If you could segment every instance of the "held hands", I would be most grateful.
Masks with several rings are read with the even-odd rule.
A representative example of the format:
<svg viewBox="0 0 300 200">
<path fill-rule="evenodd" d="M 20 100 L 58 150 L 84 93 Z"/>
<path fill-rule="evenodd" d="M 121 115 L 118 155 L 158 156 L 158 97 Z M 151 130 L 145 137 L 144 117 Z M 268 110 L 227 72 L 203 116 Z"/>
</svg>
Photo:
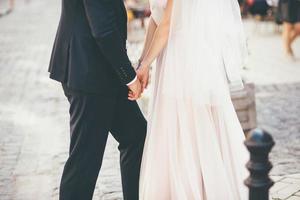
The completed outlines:
<svg viewBox="0 0 300 200">
<path fill-rule="evenodd" d="M 141 97 L 141 95 L 146 88 L 147 88 L 149 81 L 149 67 L 140 63 L 136 70 L 137 76 L 137 80 L 128 86 L 129 90 L 128 99 L 132 101 L 134 101 Z"/>
<path fill-rule="evenodd" d="M 137 76 L 141 83 L 142 87 L 142 92 L 148 87 L 149 81 L 149 66 L 143 64 L 143 62 L 142 62 L 137 69 L 136 74 L 137 72 Z"/>
<path fill-rule="evenodd" d="M 140 98 L 142 91 L 142 87 L 139 79 L 136 79 L 132 84 L 128 85 L 129 90 L 128 97 L 129 100 L 134 101 L 138 99 L 139 98 Z"/>
</svg>

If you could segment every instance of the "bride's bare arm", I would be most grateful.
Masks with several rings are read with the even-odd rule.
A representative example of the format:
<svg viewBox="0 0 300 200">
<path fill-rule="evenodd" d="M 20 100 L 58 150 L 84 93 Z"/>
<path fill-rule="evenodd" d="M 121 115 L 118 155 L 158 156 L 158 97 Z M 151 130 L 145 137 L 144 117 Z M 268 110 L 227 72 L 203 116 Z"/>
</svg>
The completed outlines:
<svg viewBox="0 0 300 200">
<path fill-rule="evenodd" d="M 171 16 L 172 14 L 173 0 L 168 0 L 164 15 L 161 22 L 157 27 L 152 40 L 149 46 L 148 50 L 143 58 L 141 65 L 142 67 L 148 66 L 146 67 L 150 66 L 153 61 L 165 47 L 167 43 L 169 35 Z"/>
<path fill-rule="evenodd" d="M 145 41 L 144 46 L 141 57 L 140 56 L 139 62 L 141 62 L 144 58 L 148 51 L 154 36 L 155 31 L 156 33 L 157 26 L 153 19 L 154 18 L 150 18 L 149 24 L 147 30 L 146 38 Z"/>
<path fill-rule="evenodd" d="M 160 24 L 158 24 L 153 36 L 153 38 L 149 36 L 148 41 L 146 41 L 146 43 L 143 54 L 144 54 L 143 59 L 141 62 L 140 67 L 137 72 L 137 75 L 142 84 L 143 91 L 147 86 L 149 81 L 149 67 L 153 61 L 160 53 L 165 47 L 167 43 L 169 36 L 170 25 L 172 12 L 173 2 L 173 0 L 168 0 L 164 15 Z"/>
</svg>

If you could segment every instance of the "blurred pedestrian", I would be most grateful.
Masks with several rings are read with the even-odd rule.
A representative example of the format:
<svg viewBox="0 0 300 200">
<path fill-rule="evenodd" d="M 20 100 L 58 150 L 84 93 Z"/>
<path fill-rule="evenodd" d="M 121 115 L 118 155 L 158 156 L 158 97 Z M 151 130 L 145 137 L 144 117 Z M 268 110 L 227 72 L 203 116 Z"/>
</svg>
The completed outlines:
<svg viewBox="0 0 300 200">
<path fill-rule="evenodd" d="M 11 12 L 14 8 L 15 0 L 10 0 L 9 3 L 9 8 L 8 12 Z"/>
<path fill-rule="evenodd" d="M 244 16 L 246 14 L 245 10 L 246 12 L 245 5 L 245 0 L 238 0 L 238 1 L 242 15 Z"/>
<path fill-rule="evenodd" d="M 294 53 L 292 47 L 292 45 L 295 40 L 300 34 L 300 0 L 280 0 L 279 7 L 280 5 L 280 10 L 283 22 L 283 36 L 284 46 L 286 53 L 288 57 L 294 58 Z"/>
<path fill-rule="evenodd" d="M 247 3 L 249 7 L 249 10 L 252 15 L 265 16 L 268 14 L 268 11 L 270 7 L 268 4 L 266 0 L 247 0 Z"/>
<path fill-rule="evenodd" d="M 2 12 L 0 12 L 0 17 L 8 14 L 12 12 L 14 8 L 15 0 L 11 0 L 7 1 L 8 4 L 7 5 L 8 7 Z"/>
</svg>

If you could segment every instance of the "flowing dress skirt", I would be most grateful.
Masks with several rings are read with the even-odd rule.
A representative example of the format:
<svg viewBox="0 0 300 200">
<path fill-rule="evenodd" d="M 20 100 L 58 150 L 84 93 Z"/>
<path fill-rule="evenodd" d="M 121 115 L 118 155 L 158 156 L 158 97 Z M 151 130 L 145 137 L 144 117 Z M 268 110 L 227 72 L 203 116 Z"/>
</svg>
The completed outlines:
<svg viewBox="0 0 300 200">
<path fill-rule="evenodd" d="M 156 72 L 153 83 L 153 96 L 150 104 L 148 130 L 144 151 L 141 173 L 140 186 L 140 200 L 248 200 L 248 192 L 243 182 L 248 175 L 245 165 L 249 157 L 243 142 L 245 138 L 232 103 L 224 72 L 215 66 L 220 66 L 221 62 L 215 63 L 219 59 L 214 59 L 214 63 L 206 63 L 211 58 L 203 59 L 202 65 L 212 66 L 203 71 L 198 67 L 183 68 L 186 66 L 199 65 L 188 58 L 181 52 L 174 50 L 169 57 L 181 57 L 186 59 L 164 59 L 165 53 L 161 54 L 157 61 Z M 177 63 L 167 62 L 163 60 L 176 60 Z"/>
</svg>

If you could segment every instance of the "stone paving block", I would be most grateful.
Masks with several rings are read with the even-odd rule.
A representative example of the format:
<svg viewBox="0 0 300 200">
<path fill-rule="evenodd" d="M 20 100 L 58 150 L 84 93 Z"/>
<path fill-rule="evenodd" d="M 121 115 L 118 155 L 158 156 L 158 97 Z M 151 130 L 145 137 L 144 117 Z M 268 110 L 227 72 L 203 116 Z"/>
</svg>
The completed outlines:
<svg viewBox="0 0 300 200">
<path fill-rule="evenodd" d="M 278 192 L 273 193 L 272 196 L 272 197 L 276 199 L 276 198 L 279 199 L 285 199 L 292 196 L 298 192 L 299 190 L 300 192 L 300 185 L 296 184 L 293 184 L 289 185 L 289 186 L 277 191 Z"/>
<path fill-rule="evenodd" d="M 286 176 L 292 178 L 296 179 L 300 179 L 300 173 L 295 174 L 288 175 Z"/>
<path fill-rule="evenodd" d="M 287 178 L 282 179 L 281 182 L 290 183 L 295 184 L 299 184 L 300 186 L 300 179 L 298 179 L 286 177 Z"/>
<path fill-rule="evenodd" d="M 295 196 L 299 196 L 300 198 L 300 191 L 296 193 L 295 192 Z"/>
<path fill-rule="evenodd" d="M 51 190 L 49 190 L 49 187 L 52 186 L 52 181 L 48 175 L 27 175 L 29 176 L 24 176 L 18 177 L 18 180 L 14 183 L 16 190 L 16 191 L 13 195 L 13 199 L 27 200 L 40 199 L 50 199 L 51 197 Z"/>
<path fill-rule="evenodd" d="M 290 184 L 288 183 L 280 182 L 276 182 L 272 188 L 271 186 L 270 193 L 270 194 L 274 194 L 280 190 L 284 189 L 290 186 Z"/>
<path fill-rule="evenodd" d="M 294 196 L 290 197 L 285 200 L 300 200 L 300 197 Z"/>
<path fill-rule="evenodd" d="M 276 182 L 280 181 L 281 180 L 285 178 L 282 176 L 270 176 L 273 181 Z"/>
</svg>

